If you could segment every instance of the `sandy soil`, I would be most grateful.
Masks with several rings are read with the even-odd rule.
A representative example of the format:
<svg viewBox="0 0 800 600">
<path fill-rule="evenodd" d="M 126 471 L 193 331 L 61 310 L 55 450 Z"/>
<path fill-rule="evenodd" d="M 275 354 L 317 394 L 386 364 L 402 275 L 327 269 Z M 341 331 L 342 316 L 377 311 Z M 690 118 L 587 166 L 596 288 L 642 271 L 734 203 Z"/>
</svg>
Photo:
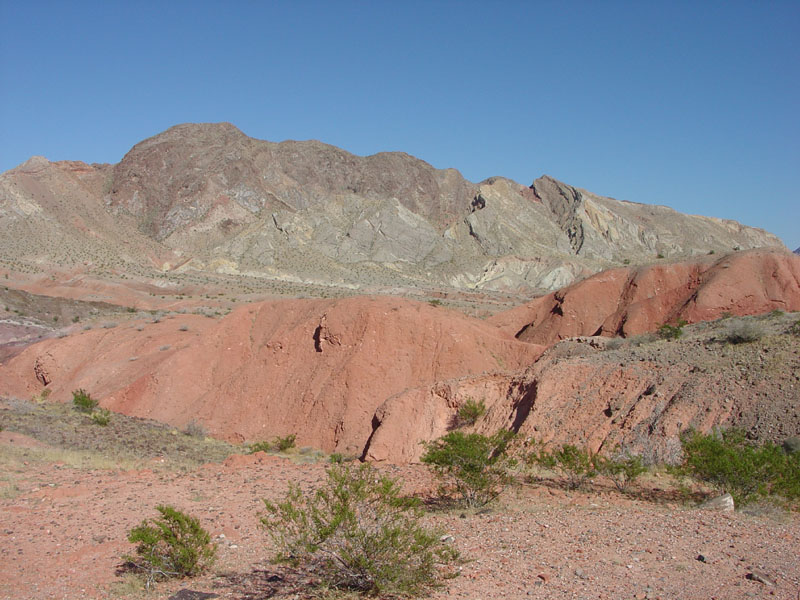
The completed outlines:
<svg viewBox="0 0 800 600">
<path fill-rule="evenodd" d="M 432 513 L 427 519 L 454 537 L 454 543 L 467 559 L 460 574 L 432 598 L 577 598 L 726 599 L 771 597 L 795 600 L 800 592 L 800 520 L 795 516 L 767 510 L 757 514 L 708 512 L 660 498 L 659 502 L 621 496 L 614 491 L 568 492 L 549 485 L 526 485 L 509 490 L 489 512 L 469 515 L 454 511 Z M 272 554 L 267 537 L 258 527 L 261 498 L 280 499 L 292 480 L 308 491 L 323 480 L 325 464 L 295 464 L 285 459 L 260 454 L 230 457 L 224 462 L 181 473 L 159 471 L 157 457 L 152 469 L 130 471 L 84 470 L 36 461 L 6 468 L 0 502 L 0 597 L 9 599 L 108 598 L 139 596 L 117 572 L 121 555 L 131 550 L 125 533 L 145 517 L 154 516 L 154 505 L 167 502 L 196 515 L 219 542 L 219 559 L 212 573 L 197 579 L 162 583 L 147 597 L 168 598 L 182 588 L 218 594 L 220 598 L 249 599 L 274 597 L 303 598 L 309 593 L 302 576 L 291 576 L 268 562 Z M 409 492 L 428 495 L 435 485 L 423 468 L 414 466 L 385 466 L 381 469 L 403 479 Z M 0 452 L 20 452 L 26 441 L 18 434 L 3 437 Z M 659 497 L 659 478 L 646 483 L 649 494 Z M 769 584 L 751 579 L 756 572 Z"/>
</svg>

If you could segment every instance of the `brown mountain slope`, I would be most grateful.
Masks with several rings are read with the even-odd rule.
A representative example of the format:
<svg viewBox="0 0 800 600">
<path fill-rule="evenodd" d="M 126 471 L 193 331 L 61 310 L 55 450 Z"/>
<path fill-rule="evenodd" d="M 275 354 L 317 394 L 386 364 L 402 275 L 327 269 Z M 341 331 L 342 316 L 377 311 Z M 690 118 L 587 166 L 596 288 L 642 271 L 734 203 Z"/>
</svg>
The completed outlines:
<svg viewBox="0 0 800 600">
<path fill-rule="evenodd" d="M 371 432 L 372 415 L 381 403 L 404 390 L 466 375 L 524 368 L 541 355 L 542 348 L 515 340 L 490 325 L 441 308 L 395 298 L 360 297 L 336 301 L 308 300 L 268 302 L 244 306 L 219 321 L 192 315 L 150 324 L 136 322 L 115 328 L 78 333 L 34 345 L 0 367 L 3 395 L 29 396 L 41 390 L 41 376 L 46 378 L 56 400 L 69 400 L 71 390 L 82 387 L 100 399 L 103 406 L 132 415 L 150 417 L 184 428 L 192 419 L 205 425 L 213 435 L 239 440 L 257 440 L 297 433 L 299 444 L 360 455 Z"/>
<path fill-rule="evenodd" d="M 691 323 L 715 319 L 727 312 L 736 315 L 757 314 L 775 309 L 793 311 L 800 310 L 800 258 L 787 252 L 754 250 L 718 257 L 708 256 L 692 261 L 608 270 L 577 283 L 495 316 L 488 320 L 507 333 L 529 342 L 545 345 L 570 337 L 593 335 L 633 335 L 655 330 L 664 323 L 675 323 L 681 319 Z"/>
<path fill-rule="evenodd" d="M 151 278 L 155 272 L 245 276 L 249 278 L 361 289 L 408 287 L 495 290 L 554 290 L 597 271 L 622 264 L 652 262 L 659 254 L 675 258 L 742 248 L 784 247 L 774 235 L 730 221 L 685 215 L 668 208 L 615 201 L 542 176 L 529 187 L 497 176 L 475 185 L 452 169 L 440 170 L 405 153 L 382 153 L 364 158 L 316 141 L 274 143 L 250 138 L 230 124 L 182 124 L 135 145 L 117 166 L 50 162 L 38 157 L 0 176 L 0 262 L 17 271 L 40 270 L 47 265 L 80 266 L 101 277 L 123 272 Z"/>
</svg>

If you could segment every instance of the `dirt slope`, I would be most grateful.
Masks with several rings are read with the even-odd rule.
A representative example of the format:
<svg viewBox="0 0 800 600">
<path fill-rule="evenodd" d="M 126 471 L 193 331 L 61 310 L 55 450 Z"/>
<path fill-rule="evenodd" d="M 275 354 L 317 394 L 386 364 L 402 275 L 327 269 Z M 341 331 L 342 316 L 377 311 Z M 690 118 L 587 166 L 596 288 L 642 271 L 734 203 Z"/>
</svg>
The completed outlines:
<svg viewBox="0 0 800 600">
<path fill-rule="evenodd" d="M 134 322 L 121 327 L 82 332 L 34 345 L 0 367 L 3 394 L 27 397 L 41 390 L 44 377 L 56 400 L 68 400 L 72 389 L 85 388 L 110 409 L 132 415 L 149 417 L 181 427 L 194 420 L 204 424 L 212 434 L 232 440 L 258 440 L 296 432 L 298 444 L 360 455 L 372 430 L 372 414 L 385 400 L 405 390 L 456 377 L 525 368 L 541 354 L 543 348 L 515 340 L 490 325 L 443 308 L 394 298 L 362 297 L 336 301 L 306 300 L 267 302 L 244 306 L 220 321 L 194 315 L 184 315 L 157 323 Z"/>
<path fill-rule="evenodd" d="M 796 332 L 799 313 L 728 319 L 686 327 L 680 340 L 660 340 L 653 335 L 630 339 L 577 338 L 554 345 L 528 370 L 512 375 L 493 374 L 465 377 L 408 391 L 386 401 L 376 412 L 375 429 L 365 456 L 374 461 L 414 461 L 423 453 L 420 443 L 445 434 L 459 407 L 470 398 L 483 401 L 489 409 L 473 430 L 487 434 L 508 427 L 537 442 L 586 445 L 594 451 L 613 452 L 617 445 L 641 454 L 654 463 L 678 459 L 681 433 L 689 427 L 709 432 L 715 426 L 743 428 L 752 438 L 782 443 L 787 437 L 800 435 L 800 338 Z M 735 344 L 730 341 L 730 334 L 744 328 L 759 337 L 753 342 Z"/>
</svg>

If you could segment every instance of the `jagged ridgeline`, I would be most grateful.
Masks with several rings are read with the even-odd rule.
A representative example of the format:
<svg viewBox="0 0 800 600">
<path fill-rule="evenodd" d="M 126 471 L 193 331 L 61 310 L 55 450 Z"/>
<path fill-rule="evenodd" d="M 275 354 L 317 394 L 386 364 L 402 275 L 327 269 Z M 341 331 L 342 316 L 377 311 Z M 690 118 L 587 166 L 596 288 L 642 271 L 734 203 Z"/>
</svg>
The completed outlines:
<svg viewBox="0 0 800 600">
<path fill-rule="evenodd" d="M 19 263 L 91 264 L 136 273 L 151 270 L 192 270 L 361 288 L 373 286 L 438 286 L 490 290 L 554 290 L 581 277 L 612 266 L 757 247 L 784 248 L 775 235 L 731 221 L 686 215 L 665 207 L 622 202 L 592 194 L 544 176 L 527 186 L 498 176 L 473 184 L 454 169 L 439 170 L 407 154 L 396 152 L 361 157 L 316 141 L 274 143 L 250 138 L 230 124 L 181 124 L 135 145 L 117 165 L 52 162 L 38 156 L 0 176 L 0 254 Z"/>
</svg>

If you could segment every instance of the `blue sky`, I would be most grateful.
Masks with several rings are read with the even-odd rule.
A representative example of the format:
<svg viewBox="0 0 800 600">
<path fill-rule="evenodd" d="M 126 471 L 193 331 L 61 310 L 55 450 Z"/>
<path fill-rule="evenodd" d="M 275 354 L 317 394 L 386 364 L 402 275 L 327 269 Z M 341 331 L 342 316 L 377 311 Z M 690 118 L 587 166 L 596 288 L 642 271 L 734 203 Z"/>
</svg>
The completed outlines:
<svg viewBox="0 0 800 600">
<path fill-rule="evenodd" d="M 800 167 L 800 2 L 473 2 L 467 1 L 239 2 L 53 2 L 0 0 L 0 172 L 15 166 L 31 156 L 115 163 L 137 142 L 180 122 L 230 121 L 250 136 L 269 140 L 318 139 L 362 155 L 388 150 L 404 150 L 440 168 L 455 167 L 473 182 L 499 174 L 527 184 L 545 172 L 570 184 L 621 199 L 668 205 L 685 212 L 735 219 L 777 233 L 792 249 L 800 245 L 800 199 L 796 182 Z"/>
</svg>

